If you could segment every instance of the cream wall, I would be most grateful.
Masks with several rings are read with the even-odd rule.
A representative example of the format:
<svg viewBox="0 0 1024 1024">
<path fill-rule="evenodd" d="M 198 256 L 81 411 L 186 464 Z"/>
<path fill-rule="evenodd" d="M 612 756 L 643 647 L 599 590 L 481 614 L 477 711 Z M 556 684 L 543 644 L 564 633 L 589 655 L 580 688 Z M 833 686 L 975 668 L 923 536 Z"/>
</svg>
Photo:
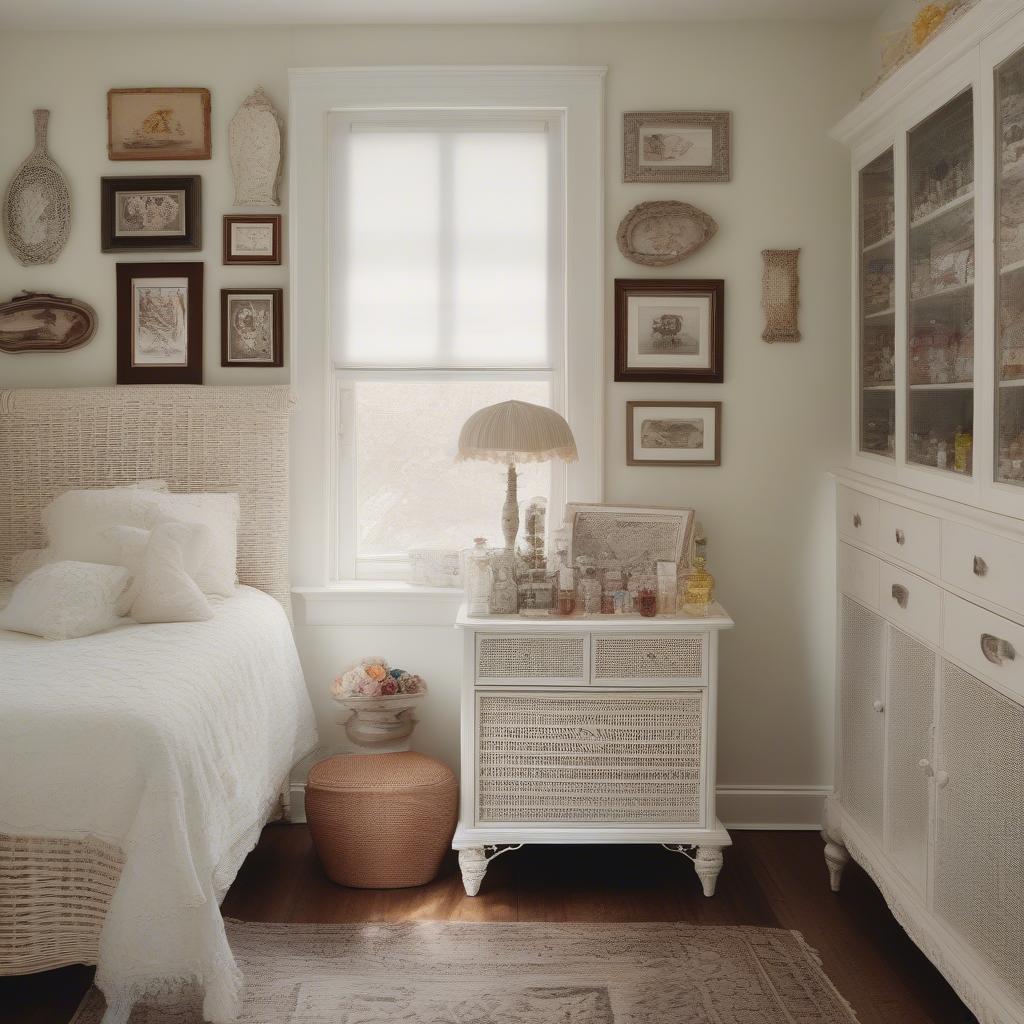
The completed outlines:
<svg viewBox="0 0 1024 1024">
<path fill-rule="evenodd" d="M 847 154 L 825 132 L 854 103 L 863 84 L 869 28 L 780 23 L 658 26 L 372 27 L 145 33 L 4 33 L 0 40 L 0 176 L 6 179 L 31 147 L 31 108 L 51 108 L 51 151 L 70 178 L 75 206 L 71 241 L 55 267 L 22 269 L 0 248 L 0 297 L 28 288 L 74 295 L 94 304 L 102 317 L 97 339 L 73 355 L 0 357 L 2 386 L 114 383 L 114 262 L 125 257 L 99 254 L 99 177 L 104 174 L 202 173 L 204 252 L 189 257 L 206 261 L 206 379 L 209 384 L 286 380 L 286 371 L 226 370 L 219 367 L 218 289 L 230 285 L 287 285 L 287 264 L 271 269 L 220 267 L 220 216 L 230 209 L 231 187 L 225 149 L 226 123 L 247 92 L 261 83 L 284 112 L 289 67 L 358 64 L 606 64 L 606 238 L 605 337 L 593 339 L 605 356 L 605 498 L 613 503 L 695 505 L 710 537 L 711 567 L 738 628 L 722 640 L 719 780 L 728 787 L 814 790 L 831 782 L 833 552 L 828 468 L 844 459 L 848 418 L 849 198 Z M 723 277 L 727 283 L 724 385 L 616 385 L 611 379 L 611 280 L 617 277 Z M 362 626 L 308 626 L 299 601 L 296 631 L 327 743 L 340 736 L 323 686 L 347 657 L 376 652 L 424 673 L 435 686 L 417 735 L 418 747 L 455 761 L 459 640 L 444 618 L 434 625 L 403 627 L 383 602 Z M 645 109 L 721 109 L 733 111 L 734 176 L 731 184 L 651 186 L 621 183 L 621 113 Z M 105 160 L 105 95 L 109 86 L 206 85 L 213 91 L 214 160 L 194 163 L 112 164 Z M 722 468 L 638 468 L 625 465 L 625 402 L 640 399 L 716 399 L 724 402 Z M 649 270 L 626 262 L 613 243 L 616 224 L 631 205 L 655 197 L 692 201 L 719 220 L 719 234 L 704 249 L 677 267 Z M 760 249 L 801 247 L 801 344 L 769 346 L 760 340 Z"/>
</svg>

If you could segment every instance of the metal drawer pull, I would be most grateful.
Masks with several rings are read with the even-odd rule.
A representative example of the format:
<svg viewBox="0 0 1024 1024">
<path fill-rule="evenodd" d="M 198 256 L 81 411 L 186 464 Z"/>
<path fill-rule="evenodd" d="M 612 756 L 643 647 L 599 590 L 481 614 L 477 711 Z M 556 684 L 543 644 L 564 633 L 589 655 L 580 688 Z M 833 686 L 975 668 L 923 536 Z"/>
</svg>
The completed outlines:
<svg viewBox="0 0 1024 1024">
<path fill-rule="evenodd" d="M 973 574 L 979 577 L 987 576 L 988 568 L 987 564 L 983 558 L 979 556 L 974 556 L 973 561 Z"/>
<path fill-rule="evenodd" d="M 880 700 L 875 700 L 872 704 L 873 710 L 878 713 L 884 712 L 884 703 Z"/>
<path fill-rule="evenodd" d="M 949 776 L 947 772 L 940 769 L 934 773 L 934 780 L 937 788 L 943 789 L 949 784 Z"/>
<path fill-rule="evenodd" d="M 922 770 L 925 776 L 930 778 L 934 776 L 934 771 L 930 761 L 926 758 L 919 759 L 918 765 Z"/>
<path fill-rule="evenodd" d="M 902 609 L 906 609 L 909 599 L 909 592 L 908 588 L 898 583 L 894 583 L 891 589 L 891 593 L 893 598 Z"/>
<path fill-rule="evenodd" d="M 904 546 L 906 538 L 903 530 L 897 528 L 895 531 L 895 537 L 897 545 Z"/>
<path fill-rule="evenodd" d="M 853 524 L 855 528 L 859 528 L 862 524 L 862 519 L 860 513 L 855 513 L 853 517 Z"/>
<path fill-rule="evenodd" d="M 1004 661 L 1014 661 L 1017 653 L 1010 642 L 990 634 L 981 634 L 980 641 L 981 650 L 987 660 L 996 665 L 1002 665 Z"/>
</svg>

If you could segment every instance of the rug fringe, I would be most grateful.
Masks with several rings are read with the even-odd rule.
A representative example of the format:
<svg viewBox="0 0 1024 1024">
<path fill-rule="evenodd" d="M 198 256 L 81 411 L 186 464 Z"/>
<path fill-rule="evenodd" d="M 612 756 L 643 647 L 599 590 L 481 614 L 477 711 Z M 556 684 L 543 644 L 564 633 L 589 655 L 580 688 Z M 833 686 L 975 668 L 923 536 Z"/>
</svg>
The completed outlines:
<svg viewBox="0 0 1024 1024">
<path fill-rule="evenodd" d="M 859 1019 L 855 1010 L 851 1004 L 837 988 L 825 971 L 821 956 L 818 950 L 810 945 L 800 931 L 795 929 L 790 929 L 790 933 L 795 937 L 801 949 L 810 962 L 817 968 L 828 987 L 845 1010 L 854 1024 L 859 1024 Z"/>
</svg>

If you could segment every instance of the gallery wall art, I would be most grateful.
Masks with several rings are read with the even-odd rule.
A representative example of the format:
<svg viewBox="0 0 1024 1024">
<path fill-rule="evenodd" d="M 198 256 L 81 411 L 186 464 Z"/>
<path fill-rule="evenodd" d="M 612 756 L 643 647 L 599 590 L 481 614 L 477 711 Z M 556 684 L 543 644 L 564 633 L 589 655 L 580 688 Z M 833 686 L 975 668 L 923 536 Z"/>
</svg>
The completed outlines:
<svg viewBox="0 0 1024 1024">
<path fill-rule="evenodd" d="M 632 112 L 623 114 L 623 181 L 650 183 L 687 182 L 729 182 L 731 175 L 731 114 L 727 112 L 699 112 L 667 111 L 663 112 Z"/>
<path fill-rule="evenodd" d="M 0 303 L 0 351 L 11 353 L 28 352 L 57 352 L 68 351 L 82 346 L 92 338 L 96 330 L 97 316 L 92 306 L 80 300 L 47 294 L 25 291 L 5 303 Z"/>
<path fill-rule="evenodd" d="M 223 264 L 228 265 L 277 265 L 281 263 L 281 216 L 277 214 L 261 215 L 238 215 L 228 214 L 223 216 Z"/>
<path fill-rule="evenodd" d="M 234 206 L 279 206 L 278 187 L 282 162 L 282 119 L 262 87 L 258 87 L 244 101 L 230 122 L 228 136 L 229 154 L 235 189 Z"/>
<path fill-rule="evenodd" d="M 174 177 L 105 177 L 101 179 L 101 252 L 126 252 L 194 251 L 201 249 L 201 179 L 198 175 Z"/>
<path fill-rule="evenodd" d="M 633 466 L 719 466 L 721 462 L 721 402 L 647 401 L 632 401 L 627 403 L 627 464 Z"/>
<path fill-rule="evenodd" d="M 802 340 L 798 325 L 799 295 L 798 260 L 800 249 L 782 250 L 765 248 L 762 252 L 763 265 L 762 282 L 762 306 L 766 324 L 761 338 L 767 342 L 797 342 Z"/>
<path fill-rule="evenodd" d="M 113 160 L 134 161 L 211 159 L 211 102 L 209 90 L 205 88 L 181 87 L 168 88 L 112 89 L 108 91 L 108 159 Z"/>
<path fill-rule="evenodd" d="M 634 263 L 647 266 L 666 266 L 682 261 L 706 244 L 717 233 L 718 225 L 710 215 L 688 203 L 671 200 L 643 202 L 631 209 L 620 222 L 617 234 L 617 242 L 620 252 Z"/>
<path fill-rule="evenodd" d="M 221 366 L 278 367 L 283 366 L 283 290 L 279 288 L 222 289 L 221 294 Z"/>
</svg>

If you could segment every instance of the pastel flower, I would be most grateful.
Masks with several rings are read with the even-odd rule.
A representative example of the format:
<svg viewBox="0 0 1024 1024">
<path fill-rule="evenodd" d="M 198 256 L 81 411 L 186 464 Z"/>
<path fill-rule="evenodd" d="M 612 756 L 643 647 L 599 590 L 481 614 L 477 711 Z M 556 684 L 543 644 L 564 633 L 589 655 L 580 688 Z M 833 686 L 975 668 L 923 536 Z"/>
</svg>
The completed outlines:
<svg viewBox="0 0 1024 1024">
<path fill-rule="evenodd" d="M 403 676 L 408 674 L 403 669 L 395 668 L 390 671 L 391 677 L 397 680 L 402 678 Z"/>
<path fill-rule="evenodd" d="M 380 692 L 382 696 L 388 696 L 396 694 L 398 691 L 398 684 L 393 678 L 387 677 L 384 681 L 380 683 Z"/>
<path fill-rule="evenodd" d="M 385 667 L 381 664 L 373 664 L 365 666 L 365 671 L 368 676 L 374 680 L 379 681 L 384 679 L 387 674 Z"/>
<path fill-rule="evenodd" d="M 360 686 L 359 694 L 363 696 L 369 696 L 373 697 L 381 695 L 381 685 L 379 681 L 368 677 Z"/>
</svg>

